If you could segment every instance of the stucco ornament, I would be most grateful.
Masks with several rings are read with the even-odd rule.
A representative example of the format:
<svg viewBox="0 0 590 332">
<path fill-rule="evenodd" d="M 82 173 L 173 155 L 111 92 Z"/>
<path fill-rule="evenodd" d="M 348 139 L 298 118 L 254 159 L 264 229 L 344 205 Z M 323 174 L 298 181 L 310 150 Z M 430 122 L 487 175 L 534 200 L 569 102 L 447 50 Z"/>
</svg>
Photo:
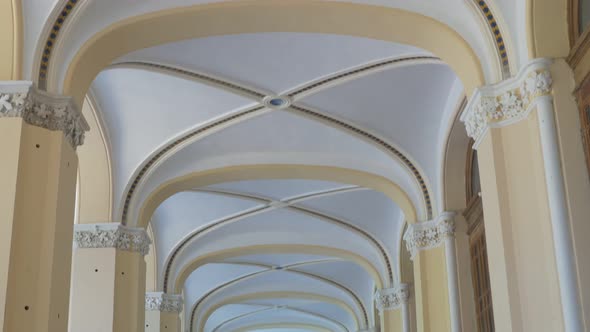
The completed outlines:
<svg viewBox="0 0 590 332">
<path fill-rule="evenodd" d="M 83 144 L 85 131 L 89 130 L 89 126 L 80 112 L 69 97 L 57 96 L 50 95 L 44 92 L 34 89 L 29 82 L 19 82 L 12 85 L 8 84 L 0 84 L 0 118 L 13 117 L 20 117 L 26 122 L 32 125 L 55 131 L 62 131 L 66 139 L 74 148 Z"/>
<path fill-rule="evenodd" d="M 377 308 L 381 311 L 386 310 L 394 310 L 402 306 L 402 304 L 407 304 L 409 300 L 410 296 L 410 284 L 400 284 L 395 287 L 391 288 L 378 290 L 375 294 L 375 299 Z"/>
<path fill-rule="evenodd" d="M 442 245 L 447 237 L 454 237 L 455 229 L 455 220 L 454 222 L 455 213 L 451 212 L 444 212 L 437 219 L 430 221 L 411 224 L 407 229 L 403 237 L 412 260 L 415 258 L 416 254 L 420 251 L 434 248 Z"/>
<path fill-rule="evenodd" d="M 145 311 L 155 311 L 173 313 L 181 313 L 183 308 L 183 300 L 181 295 L 176 295 L 168 294 L 160 292 L 155 292 L 151 293 L 146 293 L 145 300 Z"/>
<path fill-rule="evenodd" d="M 137 252 L 145 256 L 148 254 L 151 241 L 145 230 L 141 228 L 129 228 L 115 223 L 110 224 L 79 224 L 75 225 L 74 236 L 74 244 L 75 248 L 113 248 L 133 252 Z"/>
<path fill-rule="evenodd" d="M 517 76 L 494 85 L 486 86 L 477 90 L 461 117 L 465 125 L 467 133 L 475 142 L 474 148 L 477 147 L 485 133 L 490 128 L 499 127 L 511 124 L 527 117 L 540 97 L 550 96 L 552 92 L 552 78 L 549 70 L 550 60 L 540 59 L 532 62 L 523 68 Z"/>
</svg>

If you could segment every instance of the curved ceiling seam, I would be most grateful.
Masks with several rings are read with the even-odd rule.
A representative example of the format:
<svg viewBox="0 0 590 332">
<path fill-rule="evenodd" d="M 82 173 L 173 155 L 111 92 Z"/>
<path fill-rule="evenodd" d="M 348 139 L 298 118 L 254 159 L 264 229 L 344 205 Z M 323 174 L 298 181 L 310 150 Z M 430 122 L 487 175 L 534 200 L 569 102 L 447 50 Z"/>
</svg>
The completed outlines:
<svg viewBox="0 0 590 332">
<path fill-rule="evenodd" d="M 324 114 L 320 114 L 323 119 L 327 120 L 332 125 L 336 124 L 339 127 L 345 126 L 348 132 L 352 131 L 367 138 L 369 143 L 380 145 L 385 141 L 388 147 L 387 150 L 394 151 L 394 155 L 399 158 L 409 171 L 416 177 L 416 172 L 422 171 L 414 165 L 411 160 L 404 155 L 401 150 L 385 140 L 358 127 L 358 125 L 353 125 Z M 181 71 L 184 76 L 190 75 L 199 82 L 205 84 L 210 84 L 214 82 L 214 86 L 236 86 L 241 88 L 245 91 L 250 91 L 251 97 L 255 102 L 263 102 L 254 96 L 260 95 L 261 93 L 242 87 L 236 83 L 228 83 L 226 79 L 216 78 L 212 78 L 205 74 L 176 68 L 177 67 L 156 64 L 148 62 L 133 62 L 137 66 L 141 65 L 149 68 L 154 66 L 161 70 L 173 72 Z M 164 154 L 158 153 L 145 163 L 142 169 L 135 177 L 132 187 L 128 189 L 122 213 L 123 224 L 127 224 L 127 215 L 133 192 L 131 188 L 139 182 L 143 176 L 147 171 L 146 166 L 154 163 L 153 159 L 158 158 Z M 365 69 L 370 71 L 369 75 L 376 72 L 375 67 L 381 65 L 391 65 L 391 61 L 402 62 L 407 58 L 400 58 L 369 65 L 368 68 L 363 67 L 354 69 L 350 72 L 346 71 L 338 75 L 338 78 L 327 79 L 324 81 L 332 83 L 336 80 L 344 80 L 347 75 L 357 75 L 355 78 Z M 422 174 L 418 173 L 417 181 L 422 192 L 427 197 L 421 197 L 426 203 L 428 218 L 431 218 L 432 213 L 428 203 L 431 200 L 428 188 L 424 189 L 420 184 L 427 184 L 423 180 Z M 195 135 L 188 134 L 181 138 L 183 141 L 190 140 L 187 144 L 192 144 L 197 140 L 191 140 Z M 410 61 L 414 61 L 421 58 L 429 62 L 438 59 L 433 57 L 412 57 Z M 242 121 L 238 121 L 230 125 L 238 124 Z M 297 107 L 298 111 L 306 108 Z M 217 124 L 213 124 L 211 128 L 218 126 Z M 169 156 L 163 156 L 165 161 Z M 291 105 L 292 109 L 297 105 Z M 177 143 L 175 140 L 172 144 Z M 317 116 L 312 118 L 318 118 Z"/>
<path fill-rule="evenodd" d="M 395 157 L 394 160 L 400 160 L 405 167 L 411 172 L 413 179 L 422 193 L 421 198 L 426 209 L 426 220 L 432 219 L 432 199 L 429 192 L 430 183 L 427 177 L 422 177 L 422 171 L 418 163 L 413 162 L 409 157 L 409 153 L 402 152 L 399 148 L 388 142 L 388 140 L 375 133 L 372 133 L 365 129 L 361 129 L 358 125 L 354 125 L 347 121 L 339 119 L 332 115 L 328 116 L 320 111 L 314 110 L 307 106 L 304 107 L 292 104 L 286 110 L 314 119 L 318 119 L 317 121 L 330 123 L 334 125 L 334 128 L 342 129 L 347 132 L 366 141 L 391 154 Z"/>
<path fill-rule="evenodd" d="M 192 322 L 197 316 L 197 311 L 200 305 L 204 303 L 212 295 L 223 290 L 228 287 L 236 285 L 243 281 L 258 277 L 264 274 L 275 272 L 272 266 L 256 263 L 251 263 L 247 265 L 260 267 L 266 269 L 238 277 L 228 281 L 214 288 L 198 299 L 198 301 L 193 305 L 190 318 Z M 362 320 L 365 326 L 369 326 L 368 314 L 363 302 L 360 299 L 351 289 L 333 280 L 316 275 L 315 274 L 291 269 L 291 265 L 285 266 L 283 271 L 289 272 L 315 279 L 319 281 L 333 286 L 339 289 L 352 298 L 363 316 Z"/>
<path fill-rule="evenodd" d="M 311 332 L 334 332 L 331 330 L 326 328 L 319 325 L 309 324 L 296 324 L 284 322 L 273 324 L 253 324 L 231 331 L 232 332 L 253 332 L 257 331 L 261 332 L 266 331 L 271 331 L 276 328 L 283 329 L 303 329 L 308 330 Z"/>
<path fill-rule="evenodd" d="M 121 214 L 121 220 L 124 225 L 127 225 L 127 217 L 132 197 L 136 190 L 140 186 L 140 182 L 147 174 L 152 172 L 152 166 L 163 162 L 167 159 L 159 159 L 166 154 L 187 145 L 195 142 L 190 140 L 202 134 L 209 134 L 216 131 L 217 127 L 225 125 L 230 126 L 235 122 L 240 122 L 250 118 L 249 116 L 254 116 L 259 113 L 267 113 L 266 108 L 262 106 L 255 106 L 238 111 L 200 126 L 182 134 L 170 142 L 166 142 L 163 146 L 153 152 L 150 157 L 141 164 L 132 175 L 133 181 L 129 182 L 123 192 L 127 192 L 124 202 Z"/>
<path fill-rule="evenodd" d="M 355 301 L 357 306 L 360 308 L 363 315 L 363 319 L 365 326 L 369 325 L 368 313 L 366 307 L 359 297 L 353 290 L 338 282 L 332 279 L 324 277 L 320 275 L 309 272 L 298 270 L 295 268 L 302 266 L 314 265 L 319 264 L 333 262 L 335 259 L 326 259 L 324 260 L 320 260 L 290 264 L 282 266 L 280 271 L 284 271 L 293 273 L 315 279 L 321 282 L 329 284 L 338 288 L 350 296 Z M 238 264 L 261 267 L 267 269 L 259 274 L 254 277 L 270 272 L 276 271 L 275 267 L 267 264 L 257 263 L 250 263 L 244 262 Z M 230 281 L 232 284 L 236 284 L 244 280 L 240 277 Z M 218 288 L 213 291 L 222 290 Z M 234 262 L 229 264 L 235 264 Z"/>
<path fill-rule="evenodd" d="M 369 233 L 341 219 L 300 207 L 294 207 L 290 201 L 270 201 L 263 206 L 240 212 L 228 217 L 219 219 L 200 229 L 193 232 L 180 241 L 171 253 L 167 257 L 165 266 L 163 282 L 164 292 L 168 291 L 170 273 L 175 259 L 185 247 L 198 238 L 214 230 L 224 227 L 226 223 L 233 223 L 254 215 L 279 209 L 293 209 L 313 216 L 322 220 L 335 223 L 349 229 L 354 233 L 358 233 L 363 237 L 373 243 L 380 252 L 380 258 L 384 261 L 388 274 L 388 283 L 394 283 L 395 279 L 391 266 L 390 258 L 387 252 L 381 243 Z M 313 199 L 316 196 L 305 195 L 305 200 Z M 255 195 L 247 194 L 241 194 L 245 196 L 257 197 Z M 325 197 L 325 193 L 316 193 Z M 296 201 L 301 204 L 303 198 Z M 342 193 L 342 191 L 337 191 L 336 194 Z M 280 204 L 272 204 L 277 202 Z"/>
<path fill-rule="evenodd" d="M 273 199 L 255 195 L 233 192 L 227 194 L 238 195 L 243 198 L 249 197 L 251 199 L 264 202 L 264 206 L 259 206 L 243 210 L 230 215 L 212 221 L 207 225 L 200 229 L 197 229 L 190 233 L 178 242 L 173 248 L 172 252 L 168 255 L 164 264 L 165 268 L 163 282 L 163 291 L 167 293 L 168 285 L 169 274 L 173 264 L 174 258 L 178 255 L 185 245 L 188 245 L 191 240 L 199 236 L 201 232 L 206 231 L 210 228 L 222 223 L 234 221 L 268 211 L 275 210 L 281 207 L 276 206 L 272 206 Z M 224 195 L 227 191 L 209 189 L 205 190 L 199 189 L 193 189 L 194 192 L 203 191 L 213 193 L 213 194 Z M 306 199 L 311 199 L 310 195 L 305 195 Z M 327 190 L 327 191 L 321 193 L 323 194 L 331 192 L 331 190 Z"/>
<path fill-rule="evenodd" d="M 270 307 L 258 310 L 257 310 L 236 316 L 222 322 L 218 325 L 212 329 L 212 332 L 216 332 L 219 328 L 232 322 L 235 321 L 261 313 L 268 311 L 274 310 L 274 308 L 273 307 Z"/>
<path fill-rule="evenodd" d="M 288 292 L 259 292 L 251 294 L 245 294 L 236 296 L 220 302 L 216 303 L 206 311 L 199 323 L 200 330 L 202 330 L 208 320 L 215 311 L 224 306 L 230 304 L 237 304 L 246 301 L 261 299 L 266 299 L 283 298 L 285 297 L 297 299 L 311 300 L 328 303 L 340 307 L 350 315 L 353 319 L 357 329 L 361 328 L 359 325 L 358 319 L 350 306 L 344 302 L 332 297 L 320 295 L 312 293 L 287 291 Z M 308 311 L 297 308 L 290 307 L 291 310 L 306 312 Z M 191 324 L 191 331 L 193 326 Z"/>
<path fill-rule="evenodd" d="M 279 326 L 295 326 L 294 324 L 285 322 L 280 323 L 266 324 L 252 324 L 232 330 L 232 332 L 237 332 L 242 331 L 246 332 L 251 331 L 259 331 L 254 329 L 262 329 L 266 326 L 270 328 L 275 328 Z M 269 307 L 269 308 L 242 315 L 225 321 L 213 328 L 212 332 L 216 332 L 225 325 L 232 323 L 245 318 L 257 315 L 269 311 L 278 310 L 274 307 Z M 312 327 L 316 330 L 322 332 L 331 332 L 331 330 L 324 326 L 308 324 L 303 324 L 303 325 Z M 315 316 L 311 317 L 322 319 L 320 320 L 325 320 L 323 317 Z M 326 320 L 326 321 L 331 323 L 337 325 L 334 321 L 330 320 Z M 279 308 L 289 310 L 289 307 L 283 307 Z"/>
<path fill-rule="evenodd" d="M 341 323 L 336 320 L 330 318 L 324 315 L 319 314 L 312 312 L 311 311 L 298 308 L 288 307 L 288 311 L 289 310 L 302 313 L 305 314 L 311 315 L 334 322 L 337 325 L 341 326 L 345 331 L 349 332 L 349 330 L 345 325 Z"/>
<path fill-rule="evenodd" d="M 340 327 L 345 331 L 349 331 L 344 325 L 337 321 L 329 318 L 322 315 L 310 312 L 304 312 L 288 306 L 282 307 L 289 311 L 299 312 L 299 313 L 324 320 Z M 255 312 L 245 314 L 239 316 L 250 316 L 251 313 L 255 315 L 263 312 L 275 310 L 275 307 L 266 305 L 264 305 L 268 307 Z M 216 327 L 212 332 L 214 332 L 219 328 L 227 323 L 234 320 L 233 318 L 226 321 Z M 240 329 L 235 331 L 242 331 L 241 327 Z"/>
</svg>

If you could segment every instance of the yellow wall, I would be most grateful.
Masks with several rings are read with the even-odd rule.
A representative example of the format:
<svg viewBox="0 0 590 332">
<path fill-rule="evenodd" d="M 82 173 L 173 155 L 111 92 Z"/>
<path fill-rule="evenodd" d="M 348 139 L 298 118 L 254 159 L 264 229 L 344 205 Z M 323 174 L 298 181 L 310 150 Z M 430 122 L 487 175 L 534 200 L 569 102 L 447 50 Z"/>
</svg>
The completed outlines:
<svg viewBox="0 0 590 332">
<path fill-rule="evenodd" d="M 450 310 L 449 306 L 445 251 L 444 245 L 433 249 L 420 251 L 414 260 L 414 267 L 416 300 L 417 330 L 421 332 L 426 332 L 435 331 L 439 332 L 450 331 Z"/>
<path fill-rule="evenodd" d="M 496 329 L 502 331 L 563 331 L 558 281 L 552 243 L 551 219 L 549 215 L 543 164 L 536 113 L 534 111 L 527 119 L 506 127 L 490 130 L 478 149 L 478 153 L 482 184 L 482 193 L 489 264 L 496 325 Z"/>
<path fill-rule="evenodd" d="M 381 332 L 397 332 L 403 330 L 403 323 L 402 319 L 401 308 L 394 310 L 387 310 L 383 311 L 380 315 L 382 329 Z"/>
</svg>

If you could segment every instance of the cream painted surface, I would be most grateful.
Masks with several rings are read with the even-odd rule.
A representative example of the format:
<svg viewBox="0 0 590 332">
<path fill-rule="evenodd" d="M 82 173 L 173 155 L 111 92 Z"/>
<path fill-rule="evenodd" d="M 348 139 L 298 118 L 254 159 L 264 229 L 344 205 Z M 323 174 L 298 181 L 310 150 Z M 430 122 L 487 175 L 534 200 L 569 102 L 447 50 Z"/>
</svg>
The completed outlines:
<svg viewBox="0 0 590 332">
<path fill-rule="evenodd" d="M 3 224 L 3 238 L 6 242 L 0 264 L 3 309 L 2 331 L 63 331 L 67 329 L 71 254 L 71 240 L 73 230 L 77 159 L 74 151 L 65 140 L 61 132 L 48 130 L 24 124 L 18 117 L 11 119 L 0 119 L 1 133 L 11 136 L 4 139 L 0 152 L 7 153 L 2 160 L 3 170 L 5 159 L 9 178 L 3 180 L 2 198 L 7 200 L 7 212 Z"/>
<path fill-rule="evenodd" d="M 447 287 L 447 279 L 445 249 L 443 245 L 436 248 L 422 251 L 414 258 L 414 269 L 416 296 L 416 301 L 418 305 L 417 312 L 417 330 L 421 332 L 426 332 L 435 331 L 439 332 L 450 331 L 450 312 Z"/>
<path fill-rule="evenodd" d="M 2 171 L 0 175 L 0 220 L 8 221 L 0 223 L 0 299 L 6 299 L 8 288 L 8 282 L 11 247 L 13 235 L 13 224 L 15 208 L 19 165 L 20 144 L 10 144 L 10 142 L 20 142 L 21 138 L 23 121 L 15 118 L 13 119 L 3 119 L 0 122 L 0 133 L 2 133 L 2 138 L 0 146 L 0 164 Z M 4 320 L 6 300 L 0 301 L 0 326 L 4 326 Z"/>
<path fill-rule="evenodd" d="M 14 5 L 13 0 L 0 0 L 0 45 L 3 45 L 0 48 L 0 80 L 10 80 L 14 78 L 14 67 L 15 45 L 17 41 L 16 34 L 19 28 L 15 19 Z"/>
<path fill-rule="evenodd" d="M 477 56 L 464 40 L 447 26 L 427 17 L 405 11 L 381 7 L 344 3 L 329 3 L 308 0 L 298 1 L 288 0 L 280 3 L 265 1 L 250 1 L 245 5 L 238 2 L 204 5 L 168 10 L 131 18 L 115 24 L 101 32 L 85 43 L 70 65 L 63 85 L 50 87 L 50 90 L 60 91 L 81 101 L 94 77 L 104 68 L 115 59 L 134 50 L 185 39 L 237 33 L 272 32 L 287 31 L 294 32 L 331 33 L 364 37 L 413 45 L 427 50 L 437 55 L 450 65 L 461 79 L 468 93 L 484 83 L 483 72 Z M 354 25 L 348 24 L 354 20 Z"/>
<path fill-rule="evenodd" d="M 80 204 L 79 217 L 80 223 L 100 223 L 112 220 L 111 212 L 112 206 L 111 170 L 106 141 L 101 131 L 97 115 L 89 99 L 85 97 L 85 101 L 82 108 L 82 112 L 91 129 L 85 135 L 84 145 L 80 146 L 77 151 L 80 162 Z"/>
<path fill-rule="evenodd" d="M 570 49 L 569 44 L 567 11 L 568 0 L 527 0 L 528 8 L 527 22 L 529 47 L 529 59 L 542 58 L 560 58 L 567 57 Z"/>
<path fill-rule="evenodd" d="M 401 308 L 394 310 L 386 310 L 380 313 L 381 325 L 381 332 L 394 332 L 403 331 L 403 323 L 402 319 Z"/>
<path fill-rule="evenodd" d="M 410 296 L 408 305 L 410 313 L 410 332 L 417 332 L 417 318 L 416 314 L 417 302 L 419 299 L 417 295 L 415 290 L 415 286 L 417 282 L 414 276 L 414 266 L 409 253 L 405 246 L 405 242 L 403 240 L 399 242 L 401 244 L 399 261 L 400 271 L 399 275 L 400 283 L 405 283 L 410 285 Z M 420 304 L 421 307 L 421 301 Z"/>
<path fill-rule="evenodd" d="M 138 253 L 123 251 L 112 248 L 99 248 L 95 249 L 76 249 L 74 256 L 71 313 L 70 332 L 102 332 L 107 331 L 120 332 L 139 331 L 144 327 L 145 321 L 145 262 L 142 256 Z"/>
<path fill-rule="evenodd" d="M 112 331 L 114 317 L 113 316 L 113 309 L 116 298 L 114 293 L 115 285 L 115 266 L 114 262 L 116 253 L 116 249 L 75 249 L 72 267 L 73 271 L 72 276 L 72 295 L 70 325 L 69 332 L 93 332 Z"/>
<path fill-rule="evenodd" d="M 467 224 L 463 216 L 458 214 L 455 218 L 456 227 L 455 236 L 456 246 L 458 283 L 460 302 L 461 318 L 462 331 L 477 331 L 474 295 L 472 279 L 471 260 L 470 241 L 469 236 L 467 233 Z"/>
<path fill-rule="evenodd" d="M 526 120 L 503 128 L 490 130 L 479 149 L 479 160 L 482 188 L 486 234 L 496 329 L 503 331 L 558 331 L 563 330 L 558 281 L 552 243 L 551 222 L 547 205 L 547 198 L 536 113 L 533 112 Z"/>
<path fill-rule="evenodd" d="M 155 311 L 145 311 L 145 332 L 180 332 L 180 318 L 179 314 Z"/>
<path fill-rule="evenodd" d="M 584 157 L 583 143 L 580 137 L 580 120 L 577 105 L 571 92 L 574 88 L 573 75 L 568 65 L 562 60 L 556 60 L 551 68 L 554 82 L 554 99 L 556 122 L 559 137 L 560 151 L 562 155 L 563 174 L 565 182 L 568 201 L 569 214 L 571 219 L 571 224 L 579 283 L 580 283 L 582 307 L 586 329 L 590 328 L 590 284 L 586 281 L 590 280 L 590 261 L 587 256 L 590 251 L 590 241 L 587 240 L 590 233 L 590 223 L 587 222 L 590 215 L 590 180 Z"/>
</svg>

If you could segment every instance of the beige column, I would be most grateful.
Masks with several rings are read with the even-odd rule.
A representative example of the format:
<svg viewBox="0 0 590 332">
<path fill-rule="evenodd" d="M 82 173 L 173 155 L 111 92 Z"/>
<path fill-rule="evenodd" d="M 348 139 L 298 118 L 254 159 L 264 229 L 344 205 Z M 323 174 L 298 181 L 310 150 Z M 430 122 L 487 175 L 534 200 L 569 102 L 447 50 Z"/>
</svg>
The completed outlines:
<svg viewBox="0 0 590 332">
<path fill-rule="evenodd" d="M 145 332 L 163 332 L 167 331 L 172 332 L 181 332 L 180 315 L 182 311 L 183 304 L 182 295 L 173 295 L 160 292 L 152 292 L 150 293 L 146 293 L 145 300 Z"/>
<path fill-rule="evenodd" d="M 459 292 L 457 283 L 456 250 L 454 233 L 455 231 L 454 212 L 443 212 L 434 220 L 409 225 L 404 235 L 406 246 L 414 262 L 417 326 L 417 331 L 449 331 L 456 332 L 461 331 L 461 316 L 459 300 Z"/>
<path fill-rule="evenodd" d="M 406 284 L 400 284 L 397 286 L 392 288 L 379 290 L 375 296 L 376 306 L 379 311 L 382 332 L 396 332 L 398 331 L 409 332 L 411 327 L 410 322 L 410 311 L 409 307 L 410 289 L 410 285 Z"/>
<path fill-rule="evenodd" d="M 144 229 L 138 228 L 128 228 L 116 223 L 106 224 L 75 224 L 74 239 L 74 254 L 72 272 L 72 290 L 71 303 L 70 332 L 131 332 L 144 331 L 145 319 L 145 277 L 146 265 L 144 257 L 149 252 L 149 246 L 151 242 Z"/>
<path fill-rule="evenodd" d="M 63 331 L 67 330 L 70 270 L 72 250 L 71 241 L 74 217 L 77 159 L 75 148 L 82 143 L 87 125 L 78 110 L 69 98 L 49 95 L 32 88 L 30 82 L 11 81 L 0 83 L 0 331 L 6 332 L 23 331 L 37 332 L 44 331 Z"/>
<path fill-rule="evenodd" d="M 462 117 L 468 133 L 475 141 L 478 152 L 487 247 L 496 331 L 555 331 L 578 332 L 584 330 L 582 319 L 574 249 L 572 239 L 568 201 L 565 192 L 562 163 L 554 113 L 551 61 L 535 60 L 523 68 L 517 76 L 493 86 L 481 87 L 474 95 Z M 575 127 L 570 126 L 566 131 L 578 131 Z M 558 84 L 569 85 L 567 79 Z M 577 181 L 587 181 L 586 177 Z"/>
</svg>

